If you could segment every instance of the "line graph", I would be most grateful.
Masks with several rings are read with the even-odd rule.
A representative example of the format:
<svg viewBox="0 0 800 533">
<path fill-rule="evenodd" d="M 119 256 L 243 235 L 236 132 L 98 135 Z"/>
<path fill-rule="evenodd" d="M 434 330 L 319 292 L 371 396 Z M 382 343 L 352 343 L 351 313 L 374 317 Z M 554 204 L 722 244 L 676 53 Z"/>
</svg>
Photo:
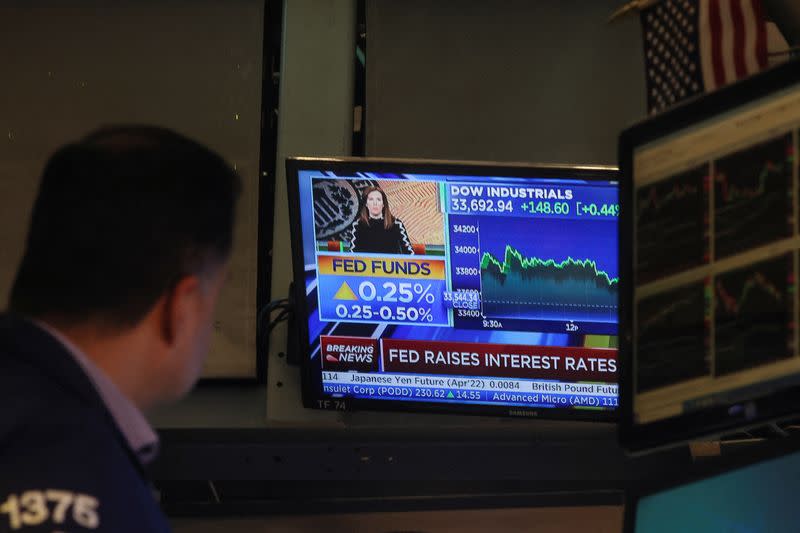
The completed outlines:
<svg viewBox="0 0 800 533">
<path fill-rule="evenodd" d="M 772 175 L 779 174 L 783 172 L 785 164 L 777 164 L 771 161 L 766 161 L 757 178 L 755 187 L 751 188 L 745 187 L 741 187 L 731 183 L 727 176 L 723 174 L 717 174 L 716 181 L 719 185 L 720 196 L 721 200 L 725 203 L 747 200 L 760 197 L 766 193 L 768 178 Z"/>
<path fill-rule="evenodd" d="M 637 308 L 637 337 L 635 357 L 635 368 L 638 393 L 709 374 L 710 368 L 707 353 L 706 314 L 706 287 L 704 282 L 699 282 L 662 293 L 640 301 Z"/>
<path fill-rule="evenodd" d="M 453 289 L 476 291 L 480 296 L 479 317 L 454 315 L 456 327 L 474 328 L 513 328 L 525 330 L 613 335 L 617 331 L 618 281 L 617 219 L 567 219 L 497 216 L 451 215 L 451 274 Z"/>
<path fill-rule="evenodd" d="M 569 257 L 562 260 L 526 257 L 512 245 L 506 244 L 502 261 L 488 252 L 483 253 L 480 264 L 483 310 L 486 316 L 534 319 L 587 320 L 616 320 L 619 279 L 598 268 L 596 261 Z"/>
<path fill-rule="evenodd" d="M 758 366 L 792 356 L 794 303 L 793 255 L 787 254 L 782 256 L 718 275 L 714 282 L 715 305 L 715 335 L 716 355 L 715 374 L 722 375 Z"/>
<path fill-rule="evenodd" d="M 786 134 L 736 152 L 716 161 L 714 177 L 715 258 L 723 258 L 789 236 L 793 230 L 792 179 L 792 164 L 794 160 L 794 151 L 791 134 Z"/>
<path fill-rule="evenodd" d="M 758 291 L 762 291 L 768 295 L 771 299 L 777 302 L 781 301 L 783 297 L 780 290 L 761 272 L 755 272 L 752 276 L 747 278 L 742 288 L 741 293 L 737 296 L 730 294 L 725 288 L 719 279 L 716 284 L 718 297 L 724 311 L 733 314 L 737 314 L 746 309 L 750 298 L 758 295 Z"/>
<path fill-rule="evenodd" d="M 648 188 L 645 194 L 640 196 L 637 213 L 640 218 L 650 210 L 658 212 L 676 202 L 697 196 L 702 187 L 695 183 L 680 183 L 679 181 L 671 180 L 672 184 L 668 192 L 659 196 L 659 187 L 652 186 Z M 682 178 L 687 175 L 683 174 L 672 178 Z"/>
<path fill-rule="evenodd" d="M 709 167 L 705 164 L 638 190 L 636 197 L 636 208 L 637 284 L 645 283 L 668 275 L 684 269 L 700 265 L 708 258 L 707 220 L 708 202 L 707 190 Z"/>
<path fill-rule="evenodd" d="M 524 258 L 520 252 L 508 244 L 506 247 L 504 261 L 501 263 L 488 252 L 484 253 L 481 262 L 481 270 L 497 270 L 499 274 L 505 275 L 511 272 L 515 266 L 524 271 L 551 270 L 556 273 L 557 277 L 564 278 L 572 276 L 583 276 L 583 272 L 593 272 L 593 276 L 599 286 L 615 286 L 620 280 L 616 277 L 612 278 L 604 271 L 598 269 L 596 263 L 590 259 L 580 260 L 569 257 L 561 262 L 557 262 L 552 259 L 543 260 L 535 257 L 531 258 Z"/>
</svg>

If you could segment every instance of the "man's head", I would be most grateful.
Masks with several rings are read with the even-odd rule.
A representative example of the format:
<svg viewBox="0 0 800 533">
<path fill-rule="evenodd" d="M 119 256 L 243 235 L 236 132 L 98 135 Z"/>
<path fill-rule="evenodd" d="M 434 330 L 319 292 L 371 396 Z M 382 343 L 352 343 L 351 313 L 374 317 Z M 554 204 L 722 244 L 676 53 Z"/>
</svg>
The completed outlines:
<svg viewBox="0 0 800 533">
<path fill-rule="evenodd" d="M 103 129 L 57 151 L 46 164 L 32 215 L 25 253 L 10 294 L 9 309 L 67 330 L 89 329 L 97 335 L 113 338 L 135 333 L 140 347 L 148 346 L 144 364 L 153 371 L 154 399 L 167 399 L 170 394 L 180 395 L 192 385 L 200 371 L 210 337 L 213 310 L 230 255 L 236 202 L 241 188 L 240 178 L 220 157 L 198 143 L 170 131 L 151 127 L 132 126 Z"/>
</svg>

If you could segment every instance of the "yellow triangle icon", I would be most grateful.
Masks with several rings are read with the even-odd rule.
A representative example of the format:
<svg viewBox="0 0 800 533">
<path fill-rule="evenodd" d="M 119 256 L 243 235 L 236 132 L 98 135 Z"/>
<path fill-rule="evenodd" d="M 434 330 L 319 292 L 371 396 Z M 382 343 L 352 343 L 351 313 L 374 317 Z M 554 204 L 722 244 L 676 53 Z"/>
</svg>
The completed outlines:
<svg viewBox="0 0 800 533">
<path fill-rule="evenodd" d="M 337 291 L 333 298 L 337 300 L 359 300 L 347 282 L 343 282 L 339 289 Z"/>
</svg>

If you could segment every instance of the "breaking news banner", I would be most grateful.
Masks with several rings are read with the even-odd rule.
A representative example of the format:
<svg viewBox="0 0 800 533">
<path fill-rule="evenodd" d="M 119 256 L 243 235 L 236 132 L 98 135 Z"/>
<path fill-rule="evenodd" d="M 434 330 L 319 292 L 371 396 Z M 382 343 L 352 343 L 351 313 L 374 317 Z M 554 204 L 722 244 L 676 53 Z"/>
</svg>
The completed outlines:
<svg viewBox="0 0 800 533">
<path fill-rule="evenodd" d="M 612 408 L 617 406 L 617 351 L 613 349 L 511 345 L 481 343 L 416 341 L 330 336 L 322 336 L 321 340 L 324 392 L 333 396 L 346 397 L 411 400 L 416 401 L 471 402 L 550 407 Z"/>
<path fill-rule="evenodd" d="M 377 339 L 357 337 L 335 336 L 321 336 L 321 344 L 322 364 L 324 369 L 329 370 L 369 372 L 377 372 L 379 368 L 379 347 Z"/>
<path fill-rule="evenodd" d="M 455 374 L 469 376 L 485 376 L 526 378 L 533 377 L 556 380 L 613 382 L 617 380 L 616 350 L 573 347 L 533 346 L 455 342 L 428 342 L 382 339 L 383 370 L 392 372 L 434 374 Z"/>
</svg>

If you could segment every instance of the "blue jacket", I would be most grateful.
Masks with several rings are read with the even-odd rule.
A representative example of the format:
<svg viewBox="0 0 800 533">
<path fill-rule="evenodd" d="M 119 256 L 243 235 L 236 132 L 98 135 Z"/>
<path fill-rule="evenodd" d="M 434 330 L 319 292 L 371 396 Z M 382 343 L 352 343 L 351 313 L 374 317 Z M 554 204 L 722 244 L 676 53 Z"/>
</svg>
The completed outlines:
<svg viewBox="0 0 800 533">
<path fill-rule="evenodd" d="M 0 531 L 45 532 L 62 531 L 66 533 L 97 531 L 121 533 L 168 532 L 169 527 L 156 502 L 142 466 L 124 438 L 91 382 L 79 365 L 58 341 L 31 323 L 17 316 L 0 313 Z"/>
</svg>

